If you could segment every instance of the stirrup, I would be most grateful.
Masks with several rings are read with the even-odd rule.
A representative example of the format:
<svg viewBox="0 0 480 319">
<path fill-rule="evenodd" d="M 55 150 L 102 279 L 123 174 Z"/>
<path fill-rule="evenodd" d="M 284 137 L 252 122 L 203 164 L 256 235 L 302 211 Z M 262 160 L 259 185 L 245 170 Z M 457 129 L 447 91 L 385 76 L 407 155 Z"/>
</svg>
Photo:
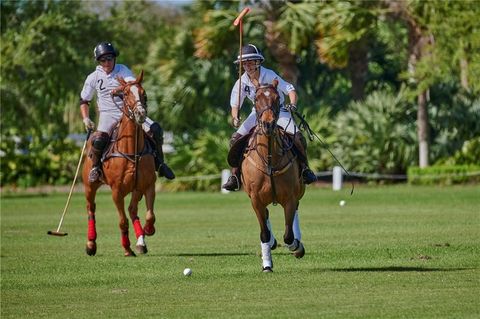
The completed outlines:
<svg viewBox="0 0 480 319">
<path fill-rule="evenodd" d="M 238 191 L 240 188 L 240 184 L 237 176 L 236 175 L 232 175 L 228 178 L 227 182 L 221 187 L 229 191 Z"/>
<path fill-rule="evenodd" d="M 93 183 L 99 180 L 100 177 L 102 173 L 100 167 L 93 167 L 90 172 L 89 175 L 89 179 L 88 177 L 89 183 Z"/>
<path fill-rule="evenodd" d="M 316 176 L 313 172 L 312 170 L 307 167 L 305 167 L 302 172 L 302 175 L 304 184 L 310 184 L 317 181 L 317 177 Z"/>
<path fill-rule="evenodd" d="M 164 163 L 161 163 L 158 169 L 158 174 L 160 177 L 164 177 L 170 180 L 173 180 L 175 177 L 175 175 L 171 169 Z"/>
</svg>

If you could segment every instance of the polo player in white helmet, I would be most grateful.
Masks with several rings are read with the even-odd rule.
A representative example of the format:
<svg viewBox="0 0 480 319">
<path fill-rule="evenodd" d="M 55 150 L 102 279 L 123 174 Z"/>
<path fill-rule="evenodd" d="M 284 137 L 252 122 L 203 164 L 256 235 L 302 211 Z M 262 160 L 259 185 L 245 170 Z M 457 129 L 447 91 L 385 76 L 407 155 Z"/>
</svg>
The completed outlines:
<svg viewBox="0 0 480 319">
<path fill-rule="evenodd" d="M 240 81 L 237 80 L 231 92 L 231 97 L 230 101 L 231 109 L 232 125 L 238 130 L 232 135 L 229 146 L 233 146 L 237 140 L 248 133 L 256 124 L 256 112 L 254 107 L 246 119 L 242 124 L 239 115 L 239 111 L 246 97 L 254 104 L 255 102 L 256 88 L 262 85 L 272 84 L 274 80 L 278 81 L 277 89 L 280 94 L 280 112 L 277 124 L 294 137 L 294 142 L 296 147 L 302 154 L 305 160 L 301 162 L 302 179 L 305 184 L 309 184 L 317 180 L 316 175 L 312 172 L 308 166 L 306 151 L 306 141 L 295 123 L 290 111 L 296 110 L 297 96 L 294 86 L 283 79 L 273 71 L 260 65 L 265 60 L 260 50 L 254 44 L 248 44 L 241 48 L 242 52 L 241 59 L 243 67 L 245 71 L 241 77 L 241 89 L 239 86 Z M 223 186 L 224 189 L 234 191 L 240 189 L 240 171 L 239 167 L 232 167 L 232 174 Z M 289 97 L 290 104 L 285 104 L 285 96 Z M 239 55 L 234 63 L 239 65 L 240 59 Z"/>
</svg>

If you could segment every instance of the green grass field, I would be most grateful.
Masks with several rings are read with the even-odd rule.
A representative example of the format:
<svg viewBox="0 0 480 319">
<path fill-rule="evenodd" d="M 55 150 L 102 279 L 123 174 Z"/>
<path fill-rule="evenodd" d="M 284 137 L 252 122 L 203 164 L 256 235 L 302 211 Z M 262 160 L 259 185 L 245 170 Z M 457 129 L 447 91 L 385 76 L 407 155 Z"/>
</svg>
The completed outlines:
<svg viewBox="0 0 480 319">
<path fill-rule="evenodd" d="M 62 228 L 70 234 L 65 237 L 46 236 L 47 231 L 56 229 L 68 194 L 33 196 L 1 197 L 1 318 L 382 318 L 480 318 L 480 188 L 476 186 L 431 187 L 394 186 L 372 187 L 359 185 L 352 197 L 347 189 L 341 192 L 309 187 L 301 204 L 300 217 L 306 254 L 302 260 L 295 259 L 282 246 L 273 252 L 274 274 L 261 273 L 259 228 L 246 194 L 242 192 L 225 195 L 218 193 L 158 193 L 156 202 L 157 234 L 147 239 L 149 254 L 125 259 L 120 243 L 117 215 L 108 192 L 99 193 L 97 203 L 98 252 L 94 258 L 85 254 L 87 223 L 83 194 L 74 194 Z M 283 243 L 283 212 L 280 207 L 271 207 L 271 219 L 276 237 Z M 193 276 L 185 277 L 181 272 L 187 267 L 192 268 Z M 338 206 L 341 199 L 346 199 L 346 206 Z M 134 244 L 132 227 L 131 239 Z"/>
</svg>

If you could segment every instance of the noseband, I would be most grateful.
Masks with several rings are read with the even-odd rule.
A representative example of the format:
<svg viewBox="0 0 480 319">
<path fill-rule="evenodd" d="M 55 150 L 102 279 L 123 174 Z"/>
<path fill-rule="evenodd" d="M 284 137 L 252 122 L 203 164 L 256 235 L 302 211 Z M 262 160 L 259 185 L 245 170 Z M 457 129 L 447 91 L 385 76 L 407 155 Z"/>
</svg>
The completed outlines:
<svg viewBox="0 0 480 319">
<path fill-rule="evenodd" d="M 279 104 L 279 96 L 277 91 L 275 87 L 271 85 L 265 85 L 257 88 L 255 100 L 255 105 L 257 117 L 257 122 L 259 127 L 263 133 L 267 135 L 271 135 L 278 119 L 280 111 Z M 263 114 L 268 111 L 271 111 L 273 114 L 273 120 L 267 122 L 262 120 Z M 267 105 L 264 105 L 261 110 L 258 109 L 259 99 L 260 96 L 262 96 L 268 101 Z M 271 93 L 274 96 L 270 97 Z"/>
<path fill-rule="evenodd" d="M 122 93 L 122 97 L 124 104 L 124 108 L 122 108 L 115 102 L 114 97 L 115 94 L 112 93 L 112 99 L 115 105 L 127 116 L 130 120 L 134 121 L 138 124 L 142 124 L 145 122 L 146 114 L 146 105 L 137 97 L 134 102 L 131 106 L 126 98 L 128 94 L 133 94 L 128 88 L 132 86 L 137 85 L 137 83 L 129 83 L 123 86 L 119 89 Z"/>
</svg>

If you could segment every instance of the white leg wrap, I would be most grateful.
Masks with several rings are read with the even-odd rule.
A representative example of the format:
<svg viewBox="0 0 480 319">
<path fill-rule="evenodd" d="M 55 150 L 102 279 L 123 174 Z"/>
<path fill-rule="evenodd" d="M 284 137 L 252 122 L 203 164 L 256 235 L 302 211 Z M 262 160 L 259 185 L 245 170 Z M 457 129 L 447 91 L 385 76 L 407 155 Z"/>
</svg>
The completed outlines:
<svg viewBox="0 0 480 319">
<path fill-rule="evenodd" d="M 291 245 L 286 244 L 286 247 L 291 251 L 296 251 L 294 250 L 298 249 L 299 245 L 299 241 L 295 238 Z"/>
<path fill-rule="evenodd" d="M 144 236 L 142 235 L 137 238 L 136 246 L 146 246 L 144 238 Z"/>
<path fill-rule="evenodd" d="M 261 243 L 262 255 L 262 265 L 265 269 L 265 267 L 269 267 L 272 268 L 272 264 L 271 249 L 270 243 Z"/>
<path fill-rule="evenodd" d="M 301 232 L 300 227 L 299 216 L 298 211 L 295 211 L 295 213 L 293 223 L 293 228 L 294 238 L 297 239 L 299 240 L 297 241 L 301 241 Z"/>
</svg>

